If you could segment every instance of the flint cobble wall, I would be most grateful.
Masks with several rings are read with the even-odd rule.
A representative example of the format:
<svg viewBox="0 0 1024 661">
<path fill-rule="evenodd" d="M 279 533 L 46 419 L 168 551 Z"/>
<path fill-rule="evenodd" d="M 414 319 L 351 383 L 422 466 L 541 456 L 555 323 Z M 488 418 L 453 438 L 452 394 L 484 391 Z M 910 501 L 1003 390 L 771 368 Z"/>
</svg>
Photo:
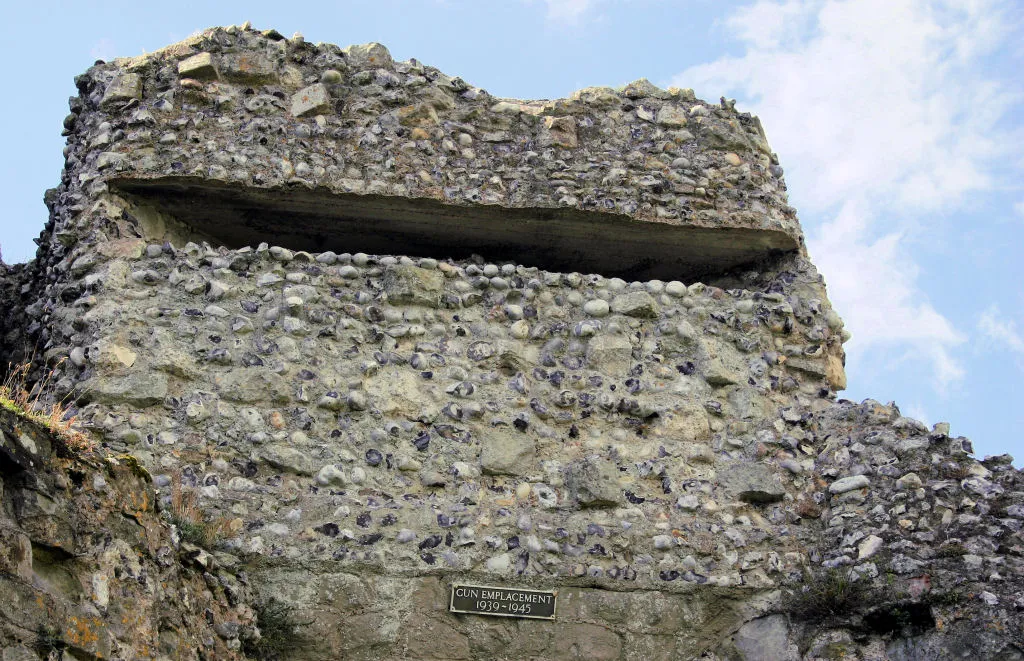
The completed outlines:
<svg viewBox="0 0 1024 661">
<path fill-rule="evenodd" d="M 622 89 L 588 88 L 565 100 L 528 102 L 502 99 L 415 61 L 396 62 L 381 44 L 341 48 L 252 31 L 215 29 L 152 55 L 96 66 L 75 80 L 80 92 L 65 123 L 74 147 L 67 153 L 69 170 L 95 170 L 101 179 L 119 174 L 138 179 L 185 176 L 269 188 L 284 184 L 325 187 L 333 191 L 431 198 L 455 205 L 578 209 L 618 213 L 677 224 L 775 229 L 801 240 L 794 210 L 786 204 L 784 183 L 757 120 L 725 104 L 713 106 L 697 100 L 689 90 L 663 90 L 641 80 Z"/>
<path fill-rule="evenodd" d="M 50 365 L 62 359 L 56 389 L 77 396 L 79 420 L 108 451 L 132 454 L 151 472 L 164 508 L 177 486 L 195 494 L 207 520 L 223 533 L 207 563 L 226 578 L 207 581 L 212 596 L 239 582 L 309 612 L 320 650 L 296 652 L 309 658 L 830 658 L 853 649 L 864 658 L 913 658 L 958 650 L 988 658 L 1019 653 L 1021 489 L 1007 458 L 976 462 L 966 440 L 902 417 L 895 406 L 835 399 L 845 385 L 842 343 L 849 337 L 806 253 L 779 169 L 755 117 L 640 81 L 619 90 L 595 87 L 557 101 L 506 101 L 417 62 L 395 62 L 380 44 L 339 49 L 244 27 L 212 30 L 148 56 L 97 65 L 76 80 L 62 184 L 46 196 L 51 215 L 31 277 L 0 279 L 4 299 L 14 301 L 4 346 L 35 346 Z M 442 245 L 468 227 L 491 228 L 520 260 L 334 248 L 307 228 L 384 228 L 391 243 L 412 253 L 424 235 L 415 223 L 435 215 Z M 560 590 L 556 622 L 513 622 L 447 613 L 447 588 L 454 580 Z M 588 228 L 649 229 L 651 240 L 619 252 L 602 242 L 604 275 L 544 266 L 545 251 L 516 236 L 539 220 L 585 243 Z M 832 569 L 874 588 L 869 601 L 823 624 L 780 596 L 828 575 Z M 705 277 L 611 278 L 665 268 L 653 255 L 713 256 L 688 272 Z M 249 621 L 220 636 L 235 648 Z M 933 618 L 902 624 L 898 612 L 926 612 Z M 263 241 L 297 236 L 317 249 Z M 405 213 L 406 224 L 386 225 L 388 215 Z"/>
<path fill-rule="evenodd" d="M 443 567 L 505 575 L 550 574 L 658 582 L 680 577 L 737 586 L 750 579 L 767 586 L 765 571 L 780 571 L 785 563 L 786 494 L 802 482 L 799 456 L 786 468 L 750 465 L 748 459 L 787 442 L 776 409 L 828 393 L 826 356 L 806 356 L 806 346 L 785 341 L 809 333 L 830 333 L 823 312 L 797 315 L 784 297 L 674 283 L 634 283 L 502 265 L 459 265 L 386 257 L 295 254 L 283 249 L 211 250 L 192 244 L 179 251 L 137 242 L 122 247 L 133 255 L 105 262 L 95 282 L 117 299 L 99 294 L 74 321 L 81 326 L 70 354 L 82 392 L 95 403 L 82 411 L 114 449 L 134 452 L 148 465 L 181 469 L 188 484 L 201 490 L 209 506 L 237 526 L 239 548 L 256 553 L 388 564 L 394 570 L 423 571 Z M 692 513 L 743 499 L 770 503 L 764 514 L 723 528 L 701 524 L 685 535 Z M 748 580 L 738 568 L 736 548 L 746 548 Z M 743 474 L 735 483 L 714 478 L 719 472 Z M 719 532 L 735 540 L 720 548 Z"/>
</svg>

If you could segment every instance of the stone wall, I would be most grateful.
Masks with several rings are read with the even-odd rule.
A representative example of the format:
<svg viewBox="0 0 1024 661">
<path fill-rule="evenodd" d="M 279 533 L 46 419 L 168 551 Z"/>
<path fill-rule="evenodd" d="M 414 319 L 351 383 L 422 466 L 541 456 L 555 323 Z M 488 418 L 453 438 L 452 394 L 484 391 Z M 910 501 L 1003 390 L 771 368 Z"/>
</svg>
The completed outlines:
<svg viewBox="0 0 1024 661">
<path fill-rule="evenodd" d="M 238 632 L 253 631 L 253 611 L 238 598 L 244 591 L 233 574 L 224 571 L 210 554 L 187 544 L 181 545 L 156 511 L 156 496 L 148 473 L 130 457 L 68 457 L 59 438 L 45 428 L 0 408 L 0 631 L 0 657 L 5 661 L 23 661 L 33 659 L 240 659 Z"/>
<path fill-rule="evenodd" d="M 7 362 L 19 364 L 27 359 L 29 353 L 26 338 L 26 307 L 37 300 L 39 293 L 31 291 L 28 275 L 31 268 L 27 265 L 6 265 L 0 261 L 0 309 L 4 310 L 4 314 L 0 316 L 0 355 L 4 362 L 3 367 L 6 371 Z"/>
<path fill-rule="evenodd" d="M 941 658 L 939 648 L 1018 659 L 1022 501 L 1018 474 L 1003 457 L 978 463 L 965 441 L 901 416 L 895 406 L 835 400 L 845 385 L 842 343 L 848 336 L 803 248 L 801 231 L 757 118 L 640 81 L 620 90 L 590 89 L 550 103 L 503 100 L 416 62 L 394 62 L 379 44 L 340 49 L 244 28 L 213 29 L 148 57 L 97 65 L 76 80 L 62 185 L 47 197 L 52 214 L 20 323 L 51 365 L 62 358 L 57 389 L 77 394 L 79 419 L 108 452 L 132 454 L 152 475 L 163 505 L 177 485 L 196 495 L 207 517 L 225 531 L 216 548 L 227 565 L 244 568 L 256 597 L 279 596 L 309 615 L 317 649 L 296 652 L 296 658 L 842 658 Z M 559 612 L 553 623 L 449 614 L 447 590 L 454 581 L 559 590 Z M 821 593 L 834 608 L 808 608 Z"/>
<path fill-rule="evenodd" d="M 566 207 L 627 215 L 671 224 L 775 230 L 800 243 L 801 232 L 759 122 L 748 114 L 698 101 L 689 90 L 662 90 L 641 79 L 622 90 L 591 88 L 557 101 L 507 101 L 415 61 L 397 63 L 379 43 L 346 48 L 284 39 L 272 32 L 215 29 L 151 55 L 94 67 L 76 80 L 80 93 L 64 126 L 73 137 L 69 167 L 96 169 L 105 176 L 116 172 L 136 180 L 194 176 L 206 181 L 270 189 L 285 184 L 333 191 L 432 199 L 459 206 L 495 205 L 534 209 Z"/>
</svg>

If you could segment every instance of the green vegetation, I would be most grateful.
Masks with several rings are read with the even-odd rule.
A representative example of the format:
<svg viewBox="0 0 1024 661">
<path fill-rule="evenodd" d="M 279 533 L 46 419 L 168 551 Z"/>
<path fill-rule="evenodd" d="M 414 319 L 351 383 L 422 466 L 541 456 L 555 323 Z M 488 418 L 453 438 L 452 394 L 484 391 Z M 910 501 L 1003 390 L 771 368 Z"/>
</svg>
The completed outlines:
<svg viewBox="0 0 1024 661">
<path fill-rule="evenodd" d="M 936 553 L 936 558 L 953 558 L 962 556 L 967 554 L 967 549 L 962 544 L 956 543 L 952 543 L 940 547 Z"/>
<path fill-rule="evenodd" d="M 303 629 L 313 622 L 297 620 L 295 607 L 271 597 L 254 605 L 258 625 L 261 635 L 258 639 L 254 637 L 242 641 L 242 651 L 248 657 L 257 661 L 279 661 L 286 658 L 290 652 L 312 649 L 314 641 Z"/>
<path fill-rule="evenodd" d="M 94 449 L 92 441 L 75 427 L 75 417 L 70 414 L 69 396 L 62 399 L 55 399 L 53 377 L 63 363 L 63 358 L 39 381 L 30 386 L 29 375 L 32 371 L 32 363 L 25 363 L 16 366 L 9 363 L 7 375 L 0 385 L 0 407 L 26 420 L 33 422 L 50 431 L 58 444 L 55 450 L 62 456 L 91 453 Z"/>
<path fill-rule="evenodd" d="M 935 628 L 936 624 L 931 606 L 957 602 L 962 596 L 953 590 L 940 594 L 930 594 L 919 600 L 911 598 L 907 591 L 894 589 L 898 578 L 890 572 L 884 576 L 886 587 L 874 587 L 869 579 L 855 580 L 851 570 L 838 568 L 817 572 L 805 571 L 803 584 L 783 597 L 782 609 L 795 617 L 809 623 L 842 621 L 843 625 L 875 634 L 888 635 L 902 632 L 914 635 Z"/>
<path fill-rule="evenodd" d="M 38 656 L 46 659 L 50 658 L 51 652 L 60 652 L 65 646 L 56 629 L 44 625 L 40 625 L 36 632 L 36 638 L 32 646 Z"/>
<path fill-rule="evenodd" d="M 180 540 L 205 548 L 212 548 L 222 539 L 226 531 L 226 521 L 207 521 L 199 504 L 195 491 L 185 489 L 182 485 L 180 472 L 175 472 L 172 477 L 170 509 L 168 515 L 170 522 L 176 526 Z"/>
<path fill-rule="evenodd" d="M 870 591 L 865 580 L 854 581 L 849 570 L 836 568 L 819 573 L 805 572 L 803 584 L 800 588 L 792 591 L 783 598 L 783 609 L 801 619 L 812 622 L 849 615 L 863 608 L 870 600 Z"/>
</svg>

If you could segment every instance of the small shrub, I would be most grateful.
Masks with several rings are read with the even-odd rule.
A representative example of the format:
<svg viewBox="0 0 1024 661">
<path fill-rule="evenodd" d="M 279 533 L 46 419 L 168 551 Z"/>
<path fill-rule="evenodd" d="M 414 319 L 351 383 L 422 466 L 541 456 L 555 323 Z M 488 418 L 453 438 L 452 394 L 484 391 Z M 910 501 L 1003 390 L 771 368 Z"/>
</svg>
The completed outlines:
<svg viewBox="0 0 1024 661">
<path fill-rule="evenodd" d="M 57 630 L 46 625 L 40 625 L 36 632 L 36 638 L 32 645 L 33 649 L 39 657 L 46 659 L 50 658 L 51 651 L 59 653 L 64 649 L 65 645 L 59 636 Z"/>
<path fill-rule="evenodd" d="M 296 616 L 295 607 L 272 597 L 253 606 L 261 636 L 242 640 L 242 651 L 248 657 L 257 661 L 279 661 L 286 658 L 291 651 L 307 651 L 313 648 L 313 640 L 304 630 L 312 621 L 300 621 Z"/>
<path fill-rule="evenodd" d="M 800 618 L 811 622 L 848 615 L 855 612 L 870 601 L 870 592 L 865 580 L 854 581 L 850 571 L 836 568 L 817 573 L 805 572 L 803 586 L 792 591 L 784 598 L 783 606 L 785 610 Z"/>
<path fill-rule="evenodd" d="M 51 432 L 59 444 L 55 449 L 60 456 L 91 453 L 95 449 L 92 441 L 83 433 L 75 427 L 76 419 L 71 413 L 71 394 L 56 400 L 54 390 L 54 376 L 64 362 L 62 358 L 42 379 L 30 385 L 29 374 L 33 371 L 31 361 L 16 366 L 9 363 L 7 374 L 0 386 L 0 407 L 42 426 Z"/>
<path fill-rule="evenodd" d="M 951 558 L 960 557 L 967 554 L 967 549 L 962 544 L 956 543 L 950 543 L 939 548 L 936 553 L 936 558 Z"/>
<path fill-rule="evenodd" d="M 958 587 L 944 590 L 934 590 L 925 597 L 925 603 L 936 606 L 955 606 L 963 604 L 969 601 L 969 597 L 963 589 Z"/>
<path fill-rule="evenodd" d="M 223 520 L 213 521 L 208 521 L 199 505 L 198 497 L 195 491 L 183 488 L 180 470 L 172 474 L 170 510 L 168 514 L 170 521 L 176 526 L 180 540 L 206 548 L 210 548 L 216 545 L 224 536 L 227 530 L 227 522 Z"/>
</svg>

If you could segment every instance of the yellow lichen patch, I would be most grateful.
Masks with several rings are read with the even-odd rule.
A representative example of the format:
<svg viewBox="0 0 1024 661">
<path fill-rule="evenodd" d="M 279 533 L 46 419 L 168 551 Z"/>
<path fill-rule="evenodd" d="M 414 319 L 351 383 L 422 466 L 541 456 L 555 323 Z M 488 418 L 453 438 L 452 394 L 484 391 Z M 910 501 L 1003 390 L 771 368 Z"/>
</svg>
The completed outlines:
<svg viewBox="0 0 1024 661">
<path fill-rule="evenodd" d="M 93 618 L 88 619 L 75 616 L 70 616 L 68 620 L 69 624 L 66 630 L 66 639 L 72 644 L 79 647 L 85 647 L 95 645 L 99 640 L 99 635 L 96 630 L 102 627 L 102 623 L 99 619 Z"/>
<path fill-rule="evenodd" d="M 152 477 L 148 470 L 143 466 L 135 456 L 128 454 L 123 454 L 116 457 L 117 463 L 127 467 L 132 473 L 148 482 L 152 483 Z"/>
</svg>

